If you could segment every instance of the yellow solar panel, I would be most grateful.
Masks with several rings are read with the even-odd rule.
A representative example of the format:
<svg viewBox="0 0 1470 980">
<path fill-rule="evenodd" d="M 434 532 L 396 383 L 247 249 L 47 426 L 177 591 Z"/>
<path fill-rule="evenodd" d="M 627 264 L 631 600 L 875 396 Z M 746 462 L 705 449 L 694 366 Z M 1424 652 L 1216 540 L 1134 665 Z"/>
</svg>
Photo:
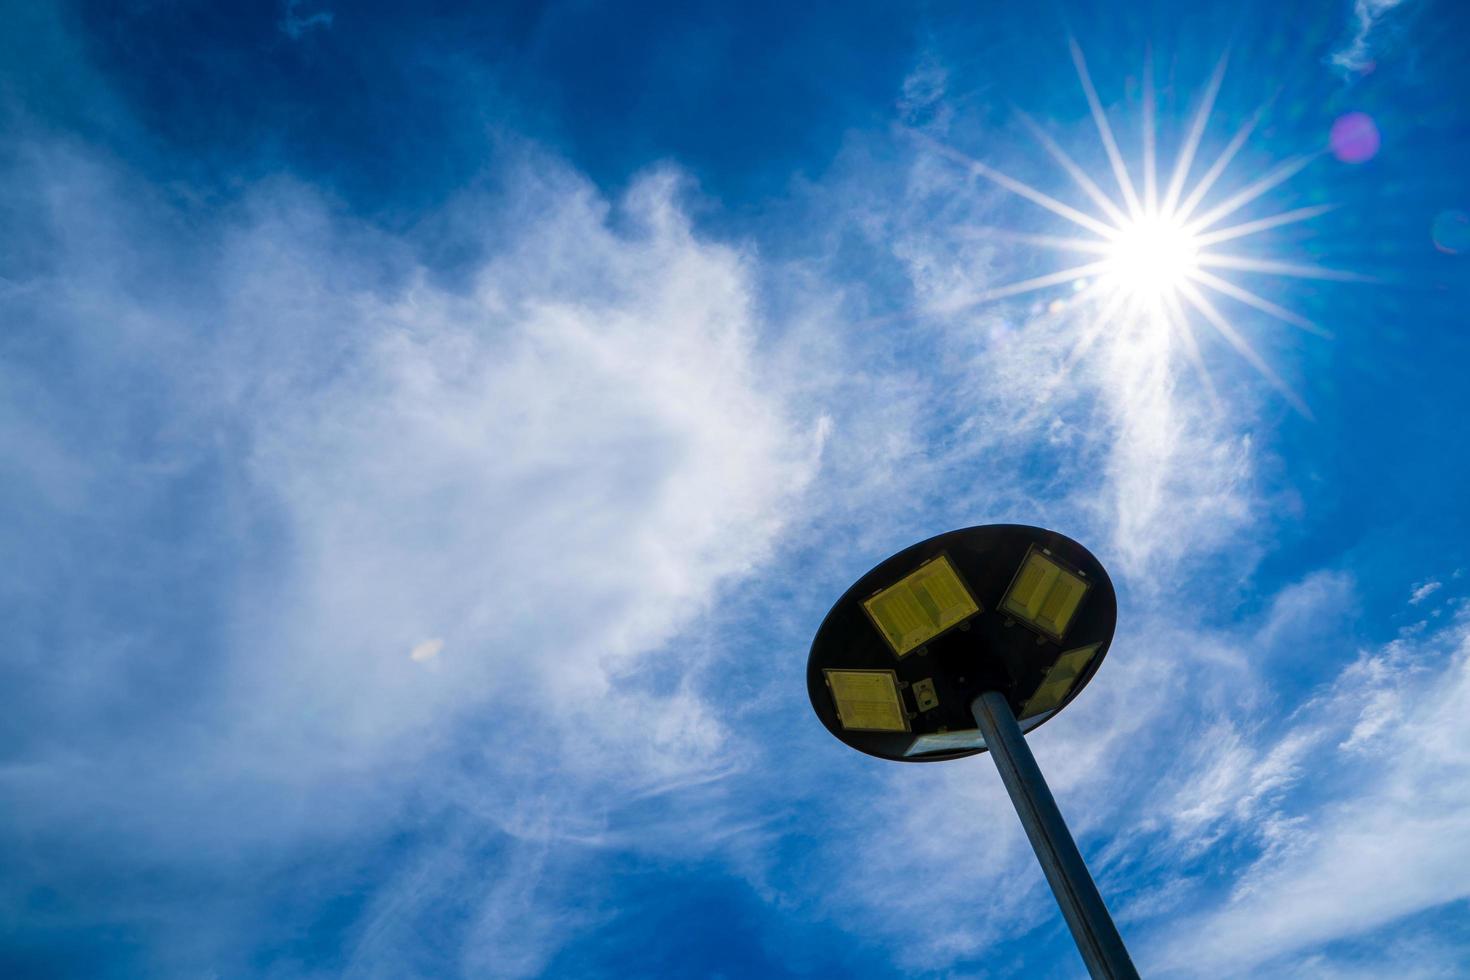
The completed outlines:
<svg viewBox="0 0 1470 980">
<path fill-rule="evenodd" d="M 1027 555 L 1021 568 L 1001 604 L 1001 612 L 1026 622 L 1054 638 L 1062 639 L 1091 583 L 1062 566 L 1042 551 L 1033 548 Z"/>
<path fill-rule="evenodd" d="M 889 670 L 840 670 L 826 669 L 824 673 L 840 721 L 845 729 L 854 730 L 909 732 L 908 718 L 900 700 L 896 672 Z"/>
<path fill-rule="evenodd" d="M 980 608 L 947 556 L 941 555 L 926 562 L 913 572 L 863 602 L 863 607 L 898 657 L 902 657 L 936 636 L 979 612 Z"/>
</svg>

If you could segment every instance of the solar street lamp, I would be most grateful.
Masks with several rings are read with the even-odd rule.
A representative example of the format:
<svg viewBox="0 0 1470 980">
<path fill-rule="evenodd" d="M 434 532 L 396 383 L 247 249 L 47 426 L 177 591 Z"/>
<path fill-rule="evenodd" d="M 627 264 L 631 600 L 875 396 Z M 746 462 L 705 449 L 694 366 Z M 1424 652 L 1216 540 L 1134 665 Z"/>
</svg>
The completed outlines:
<svg viewBox="0 0 1470 980">
<path fill-rule="evenodd" d="M 906 548 L 862 576 L 835 604 L 816 633 L 808 663 L 808 691 L 816 715 L 833 735 L 855 749 L 885 759 L 908 762 L 949 761 L 989 750 L 1091 976 L 1098 978 L 1137 978 L 1136 970 L 1023 736 L 1063 710 L 1092 678 L 1107 651 L 1116 623 L 1116 596 L 1103 566 L 1082 545 L 1054 531 L 1019 525 L 987 525 L 948 532 Z"/>
</svg>

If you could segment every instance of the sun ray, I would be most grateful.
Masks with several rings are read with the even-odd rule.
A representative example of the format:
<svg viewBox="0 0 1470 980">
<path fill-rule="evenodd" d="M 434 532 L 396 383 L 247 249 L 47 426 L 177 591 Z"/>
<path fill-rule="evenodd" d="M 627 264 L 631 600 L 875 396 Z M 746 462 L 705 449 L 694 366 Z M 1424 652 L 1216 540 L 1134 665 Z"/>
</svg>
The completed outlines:
<svg viewBox="0 0 1470 980">
<path fill-rule="evenodd" d="M 1215 68 L 1178 156 L 1161 208 L 1164 213 L 1172 213 L 1183 190 L 1184 184 L 1192 165 L 1224 77 L 1228 56 L 1222 56 Z"/>
<path fill-rule="evenodd" d="M 1307 332 L 1326 338 L 1332 338 L 1332 333 L 1322 326 L 1229 281 L 1200 269 L 1193 269 L 1188 276 L 1198 283 L 1241 302 Z"/>
<path fill-rule="evenodd" d="M 1272 385 L 1277 388 L 1293 407 L 1305 417 L 1311 419 L 1312 413 L 1306 404 L 1272 368 L 1220 312 L 1208 298 L 1202 294 L 1192 282 L 1185 281 L 1178 286 L 1180 292 L 1233 348 Z"/>
<path fill-rule="evenodd" d="M 1092 318 L 1090 325 L 1086 328 L 1059 370 L 1059 381 L 1066 376 L 1085 355 L 1128 300 L 1129 296 L 1125 291 L 1115 289 L 1104 306 Z M 1102 289 L 1100 283 L 1096 288 Z"/>
<path fill-rule="evenodd" d="M 1029 115 L 1020 110 L 1016 110 L 1018 118 L 1026 125 L 1036 139 L 1110 219 L 1119 225 L 1125 224 L 1128 219 L 1121 209 L 1101 189 Z"/>
<path fill-rule="evenodd" d="M 1068 39 L 1071 55 L 1101 139 L 1126 203 L 1129 213 L 1136 218 L 1142 213 L 1141 206 L 1095 88 L 1088 72 L 1083 54 L 1075 39 Z"/>
<path fill-rule="evenodd" d="M 982 302 L 1031 292 L 1051 286 L 1068 284 L 1106 270 L 1110 263 L 1105 260 L 1063 270 L 989 290 L 982 294 L 974 302 Z M 968 302 L 964 305 L 974 305 Z"/>
<path fill-rule="evenodd" d="M 1210 227 L 1221 219 L 1228 216 L 1301 171 L 1315 158 L 1312 154 L 1285 161 L 1257 180 L 1189 223 L 1188 228 L 1191 234 L 1196 234 Z"/>
<path fill-rule="evenodd" d="M 1143 159 L 1144 209 L 1147 214 L 1158 214 L 1157 201 L 1156 122 L 1156 97 L 1154 88 L 1152 55 L 1150 50 L 1145 59 L 1143 86 Z"/>
<path fill-rule="evenodd" d="M 1025 294 L 1054 286 L 1065 285 L 1099 274 L 1106 269 L 1108 262 L 1104 260 L 1066 269 L 954 299 L 927 304 L 912 312 L 882 315 L 861 321 L 864 326 L 871 327 L 894 323 L 914 315 L 950 315 L 993 300 Z"/>
<path fill-rule="evenodd" d="M 1218 411 L 1220 407 L 1220 400 L 1217 390 L 1205 364 L 1196 338 L 1188 317 L 1180 304 L 1176 294 L 1170 293 L 1164 296 L 1167 321 L 1172 329 L 1180 336 L 1188 359 L 1213 407 Z"/>
<path fill-rule="evenodd" d="M 1166 182 L 1159 170 L 1159 106 L 1152 52 L 1146 53 L 1142 79 L 1140 184 L 1135 185 L 1078 43 L 1073 38 L 1068 45 L 1098 136 L 1123 199 L 1121 204 L 1103 188 L 1099 173 L 1088 173 L 1032 116 L 1016 108 L 1018 118 L 1097 210 L 1086 212 L 916 131 L 907 131 L 939 154 L 1093 235 L 1037 234 L 996 227 L 971 227 L 969 236 L 1097 257 L 1092 261 L 930 305 L 925 312 L 953 312 L 992 301 L 1076 284 L 1061 301 L 1047 304 L 1052 314 L 1081 320 L 1070 350 L 1042 386 L 1049 390 L 1061 385 L 1102 336 L 1139 339 L 1138 356 L 1159 357 L 1166 367 L 1175 344 L 1198 380 L 1198 387 L 1218 409 L 1221 398 L 1206 363 L 1202 333 L 1205 323 L 1302 415 L 1311 419 L 1311 411 L 1216 303 L 1230 300 L 1293 327 L 1327 338 L 1332 335 L 1318 324 L 1236 282 L 1239 273 L 1345 281 L 1376 281 L 1352 272 L 1246 254 L 1213 253 L 1209 248 L 1315 218 L 1332 210 L 1336 205 L 1314 204 L 1225 225 L 1226 220 L 1302 171 L 1319 153 L 1287 159 L 1222 199 L 1211 194 L 1263 119 L 1273 100 L 1268 100 L 1240 125 L 1191 188 L 1190 181 L 1222 87 L 1228 56 L 1220 57 L 1192 114 Z M 1056 317 L 1037 317 L 1036 322 L 1057 326 Z"/>
<path fill-rule="evenodd" d="M 1200 235 L 1194 236 L 1195 244 L 1200 248 L 1253 234 L 1273 228 L 1308 220 L 1334 210 L 1338 206 L 1334 204 L 1324 204 L 1300 208 Z"/>
<path fill-rule="evenodd" d="M 1116 237 L 1118 231 L 1096 219 L 1065 204 L 1048 195 L 924 134 L 909 130 L 914 137 L 941 154 L 1014 193 L 1107 239 Z"/>
<path fill-rule="evenodd" d="M 1076 296 L 1075 302 L 1084 303 L 1095 300 L 1106 292 L 1108 299 L 1097 312 L 1089 315 L 1087 325 L 1064 361 L 1043 381 L 1041 393 L 1027 414 L 1028 420 L 1048 410 L 1052 395 L 1060 388 L 1129 298 L 1127 294 L 1118 290 L 1109 290 L 1104 280 L 1097 280 Z"/>
<path fill-rule="evenodd" d="M 1106 238 L 1112 237 L 1116 234 L 1115 230 L 1087 215 L 1053 198 L 978 161 L 973 161 L 972 166 L 975 172 L 1010 191 L 1039 205 L 1050 211 Z"/>
<path fill-rule="evenodd" d="M 1183 201 L 1173 213 L 1179 221 L 1187 220 L 1239 151 L 1263 116 L 1267 106 L 1263 105 L 1239 128 L 1218 157 Z"/>
<path fill-rule="evenodd" d="M 1112 249 L 1108 243 L 1094 239 L 1035 234 L 984 226 L 978 226 L 964 230 L 965 234 L 979 238 L 1018 242 L 1061 251 L 1080 252 L 1096 254 L 1108 254 Z"/>
<path fill-rule="evenodd" d="M 1213 253 L 1202 253 L 1196 257 L 1196 265 L 1298 278 L 1343 281 L 1372 282 L 1373 278 L 1356 273 L 1310 265 L 1269 260 L 1253 259 L 1248 257 Z"/>
</svg>

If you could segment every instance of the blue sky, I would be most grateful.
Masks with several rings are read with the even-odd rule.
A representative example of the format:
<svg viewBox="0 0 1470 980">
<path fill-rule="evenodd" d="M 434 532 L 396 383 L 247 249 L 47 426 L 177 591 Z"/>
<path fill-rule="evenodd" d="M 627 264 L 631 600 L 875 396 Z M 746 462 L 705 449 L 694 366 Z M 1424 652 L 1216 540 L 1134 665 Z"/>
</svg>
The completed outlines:
<svg viewBox="0 0 1470 980">
<path fill-rule="evenodd" d="M 1030 740 L 1144 975 L 1165 977 L 1454 977 L 1470 972 L 1470 472 L 1462 431 L 1470 420 L 1467 11 L 1441 0 L 1308 3 L 951 5 L 204 3 L 12 3 L 0 5 L 0 711 L 0 973 L 14 977 L 823 976 L 1077 977 L 1083 968 L 988 759 L 903 767 L 850 752 L 821 728 L 805 699 L 806 648 L 826 609 L 858 575 L 906 544 L 955 527 L 1012 520 L 1058 528 L 1095 551 L 1120 590 L 1119 634 L 1094 684 Z M 1318 333 L 1228 296 L 1216 303 L 1257 364 L 1188 303 L 1169 321 L 1099 301 L 1108 274 L 1018 294 L 996 292 L 1080 261 L 1022 236 L 1077 235 L 1074 223 L 985 177 L 1000 172 L 1087 214 L 1099 209 L 1027 127 L 1023 113 L 1121 208 L 1123 199 L 1068 49 L 1079 45 L 1134 187 L 1142 176 L 1146 78 L 1153 78 L 1162 183 L 1223 55 L 1229 54 L 1188 187 L 1259 109 L 1259 121 L 1200 205 L 1206 210 L 1298 157 L 1303 169 L 1243 204 L 1223 225 L 1309 208 L 1312 216 L 1230 241 L 1230 254 L 1335 272 L 1289 277 L 1236 267 L 1220 274 Z"/>
</svg>

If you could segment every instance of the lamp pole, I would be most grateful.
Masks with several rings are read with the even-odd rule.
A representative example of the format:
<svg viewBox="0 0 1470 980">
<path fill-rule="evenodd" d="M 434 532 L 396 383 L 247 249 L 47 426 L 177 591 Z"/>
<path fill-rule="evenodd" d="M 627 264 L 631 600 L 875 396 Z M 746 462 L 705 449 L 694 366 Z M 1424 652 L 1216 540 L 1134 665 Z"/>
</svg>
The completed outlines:
<svg viewBox="0 0 1470 980">
<path fill-rule="evenodd" d="M 1096 980 L 1137 980 L 1138 974 L 1024 737 L 1066 708 L 1095 676 L 1112 641 L 1118 614 L 1116 593 L 1102 564 L 1083 545 L 1055 531 L 1024 525 L 999 524 L 960 528 L 918 542 L 889 557 L 854 582 L 831 608 L 814 637 L 807 665 L 807 688 L 813 711 L 829 732 L 847 746 L 878 758 L 907 763 L 937 763 L 989 751 L 1087 968 Z"/>
<path fill-rule="evenodd" d="M 971 704 L 972 713 L 1079 950 L 1091 976 L 1103 980 L 1137 980 L 1138 976 L 1118 931 L 1057 806 L 1004 694 L 991 690 L 978 696 Z"/>
</svg>

